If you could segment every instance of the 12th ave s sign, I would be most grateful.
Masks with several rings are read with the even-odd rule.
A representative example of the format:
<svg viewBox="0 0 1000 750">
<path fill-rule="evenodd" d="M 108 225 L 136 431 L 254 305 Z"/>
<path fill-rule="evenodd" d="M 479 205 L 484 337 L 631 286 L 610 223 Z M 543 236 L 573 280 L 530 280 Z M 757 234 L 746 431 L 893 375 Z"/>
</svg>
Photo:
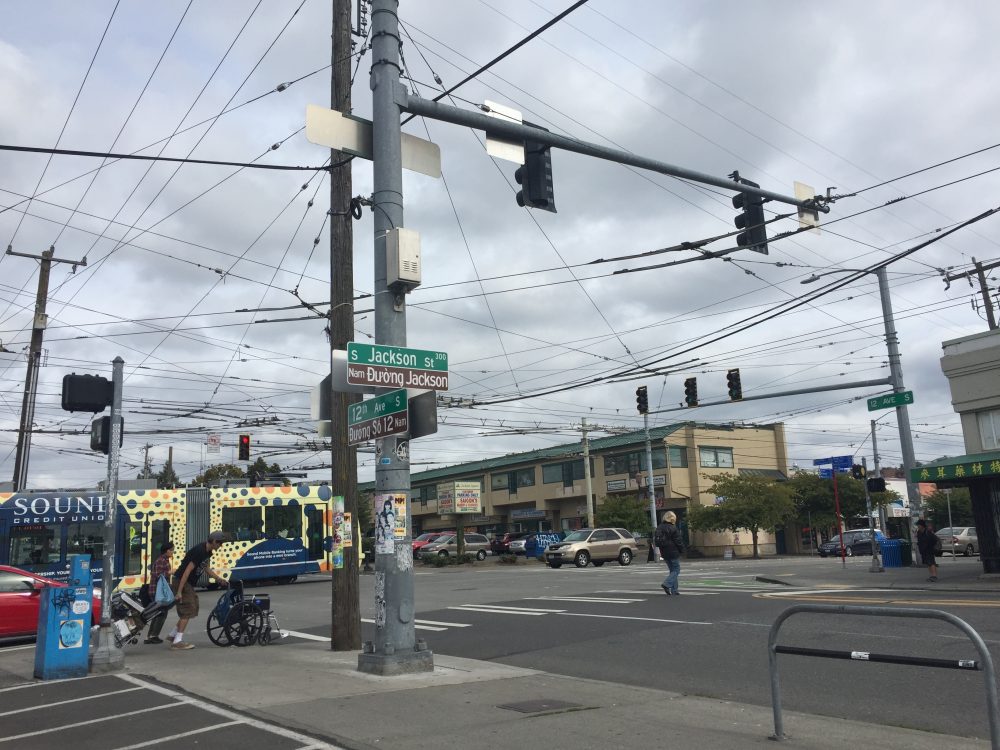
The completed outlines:
<svg viewBox="0 0 1000 750">
<path fill-rule="evenodd" d="M 400 389 L 369 399 L 348 406 L 348 443 L 352 445 L 396 434 L 406 433 L 408 429 L 408 419 L 407 396 L 405 389 Z"/>
<path fill-rule="evenodd" d="M 904 391 L 891 394 L 869 398 L 867 400 L 868 411 L 874 411 L 886 408 L 891 408 L 913 404 L 913 395 L 912 391 Z"/>
</svg>

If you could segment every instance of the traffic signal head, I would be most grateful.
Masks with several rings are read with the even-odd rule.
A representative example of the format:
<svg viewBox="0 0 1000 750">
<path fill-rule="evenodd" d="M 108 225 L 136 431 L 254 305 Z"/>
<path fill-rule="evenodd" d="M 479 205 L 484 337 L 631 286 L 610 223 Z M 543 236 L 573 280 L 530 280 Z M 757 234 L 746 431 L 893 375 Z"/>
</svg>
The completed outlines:
<svg viewBox="0 0 1000 750">
<path fill-rule="evenodd" d="M 550 146 L 526 138 L 524 144 L 524 164 L 515 171 L 515 179 L 521 188 L 515 196 L 519 206 L 546 210 L 556 213 Z M 524 125 L 547 131 L 547 129 L 524 121 Z"/>
<path fill-rule="evenodd" d="M 739 368 L 727 370 L 727 383 L 729 398 L 734 401 L 743 400 L 740 373 Z"/>
<path fill-rule="evenodd" d="M 636 399 L 637 409 L 640 414 L 646 414 L 648 411 L 648 401 L 647 386 L 641 386 L 636 389 Z"/>
<path fill-rule="evenodd" d="M 886 492 L 887 488 L 885 479 L 881 477 L 871 477 L 867 479 L 867 488 L 870 493 L 882 493 Z"/>
<path fill-rule="evenodd" d="M 697 380 L 693 377 L 691 378 L 687 378 L 684 382 L 685 402 L 688 407 L 694 407 L 698 405 Z"/>
<path fill-rule="evenodd" d="M 90 439 L 90 446 L 91 450 L 103 452 L 105 455 L 109 454 L 111 438 L 111 420 L 110 416 L 104 416 L 93 420 Z M 124 432 L 124 418 L 119 417 L 120 432 L 119 433 L 119 448 L 123 444 Z"/>
<path fill-rule="evenodd" d="M 754 251 L 768 255 L 767 236 L 763 206 L 764 198 L 746 193 L 738 193 L 731 198 L 733 206 L 741 211 L 734 220 L 735 226 L 743 231 L 738 234 L 736 240 L 738 245 L 745 246 Z M 738 182 L 751 187 L 760 187 L 757 183 L 739 177 Z"/>
<path fill-rule="evenodd" d="M 112 403 L 113 393 L 113 387 L 111 381 L 103 377 L 88 374 L 78 375 L 74 373 L 63 377 L 62 392 L 62 409 L 68 411 L 84 411 L 96 413 L 102 411 Z"/>
<path fill-rule="evenodd" d="M 238 455 L 238 459 L 242 461 L 248 461 L 250 458 L 250 435 L 246 434 L 239 435 Z"/>
<path fill-rule="evenodd" d="M 854 479 L 863 480 L 866 476 L 866 470 L 862 465 L 858 464 L 854 464 L 851 470 L 851 474 Z"/>
</svg>

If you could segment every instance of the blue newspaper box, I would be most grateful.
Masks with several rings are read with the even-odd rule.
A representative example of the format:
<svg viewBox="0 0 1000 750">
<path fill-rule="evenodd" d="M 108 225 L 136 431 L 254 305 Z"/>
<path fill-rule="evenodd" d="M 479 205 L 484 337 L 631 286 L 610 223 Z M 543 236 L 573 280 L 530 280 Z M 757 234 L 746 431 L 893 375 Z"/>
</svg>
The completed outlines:
<svg viewBox="0 0 1000 750">
<path fill-rule="evenodd" d="M 72 555 L 70 559 L 70 572 L 66 587 L 47 587 L 39 590 L 40 604 L 35 656 L 34 677 L 41 679 L 61 679 L 87 676 L 93 596 L 89 555 Z"/>
</svg>

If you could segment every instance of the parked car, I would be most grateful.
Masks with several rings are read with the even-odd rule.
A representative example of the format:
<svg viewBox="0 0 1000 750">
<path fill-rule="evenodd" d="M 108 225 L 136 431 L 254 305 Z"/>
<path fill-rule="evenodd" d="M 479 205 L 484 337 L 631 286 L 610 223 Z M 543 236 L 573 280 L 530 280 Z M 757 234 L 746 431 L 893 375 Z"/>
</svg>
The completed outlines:
<svg viewBox="0 0 1000 750">
<path fill-rule="evenodd" d="M 511 547 L 512 542 L 526 538 L 530 532 L 506 532 L 502 536 L 494 538 L 491 542 L 491 551 L 496 555 L 514 552 Z M 523 554 L 523 543 L 520 550 Z"/>
<path fill-rule="evenodd" d="M 438 555 L 446 556 L 458 553 L 457 536 L 453 534 L 441 537 L 426 545 L 420 550 L 420 555 Z M 490 549 L 490 543 L 486 535 L 475 533 L 466 533 L 464 536 L 465 552 L 476 556 L 477 560 L 484 560 L 487 556 Z"/>
<path fill-rule="evenodd" d="M 947 527 L 935 532 L 941 541 L 943 552 L 950 552 L 954 555 L 962 554 L 968 556 L 978 554 L 979 548 L 976 527 Z"/>
<path fill-rule="evenodd" d="M 522 534 L 517 534 L 509 543 L 508 548 L 508 552 L 517 555 L 524 555 L 526 552 L 526 546 L 531 539 L 535 538 L 536 534 L 532 533 L 524 533 Z"/>
<path fill-rule="evenodd" d="M 415 557 L 419 557 L 419 550 L 431 542 L 436 540 L 441 537 L 446 535 L 450 532 L 428 532 L 420 535 L 412 541 L 412 547 Z"/>
<path fill-rule="evenodd" d="M 41 592 L 44 588 L 51 587 L 65 588 L 66 584 L 10 566 L 0 565 L 0 639 L 17 638 L 27 638 L 36 636 L 39 615 Z M 92 624 L 98 624 L 100 619 L 101 603 L 99 593 L 95 591 L 92 596 Z"/>
<path fill-rule="evenodd" d="M 581 529 L 568 534 L 562 541 L 548 545 L 544 553 L 545 562 L 552 568 L 558 568 L 565 563 L 571 562 L 579 568 L 583 568 L 593 561 L 594 567 L 601 567 L 605 562 L 616 560 L 623 566 L 629 565 L 637 552 L 638 546 L 631 533 L 623 529 L 600 528 L 596 529 Z"/>
<path fill-rule="evenodd" d="M 843 532 L 844 553 L 848 558 L 856 554 L 871 555 L 872 551 L 871 537 L 869 529 L 856 529 Z M 819 546 L 818 550 L 821 557 L 833 556 L 838 558 L 841 554 L 841 535 L 835 535 Z M 877 542 L 883 542 L 885 538 L 881 531 L 877 530 L 875 532 Z"/>
</svg>

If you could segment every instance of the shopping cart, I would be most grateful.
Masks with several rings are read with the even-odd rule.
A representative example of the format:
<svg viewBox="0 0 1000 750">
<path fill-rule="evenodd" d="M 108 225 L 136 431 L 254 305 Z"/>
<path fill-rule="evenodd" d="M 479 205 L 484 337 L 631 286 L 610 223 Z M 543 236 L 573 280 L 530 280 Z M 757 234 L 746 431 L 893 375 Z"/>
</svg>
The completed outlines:
<svg viewBox="0 0 1000 750">
<path fill-rule="evenodd" d="M 282 638 L 287 634 L 281 631 L 276 616 L 271 608 L 270 598 L 268 594 L 245 595 L 243 581 L 230 581 L 229 587 L 220 597 L 208 618 L 207 627 L 208 636 L 213 643 L 220 646 L 247 646 L 255 644 L 264 645 L 270 644 L 276 631 Z"/>
</svg>

